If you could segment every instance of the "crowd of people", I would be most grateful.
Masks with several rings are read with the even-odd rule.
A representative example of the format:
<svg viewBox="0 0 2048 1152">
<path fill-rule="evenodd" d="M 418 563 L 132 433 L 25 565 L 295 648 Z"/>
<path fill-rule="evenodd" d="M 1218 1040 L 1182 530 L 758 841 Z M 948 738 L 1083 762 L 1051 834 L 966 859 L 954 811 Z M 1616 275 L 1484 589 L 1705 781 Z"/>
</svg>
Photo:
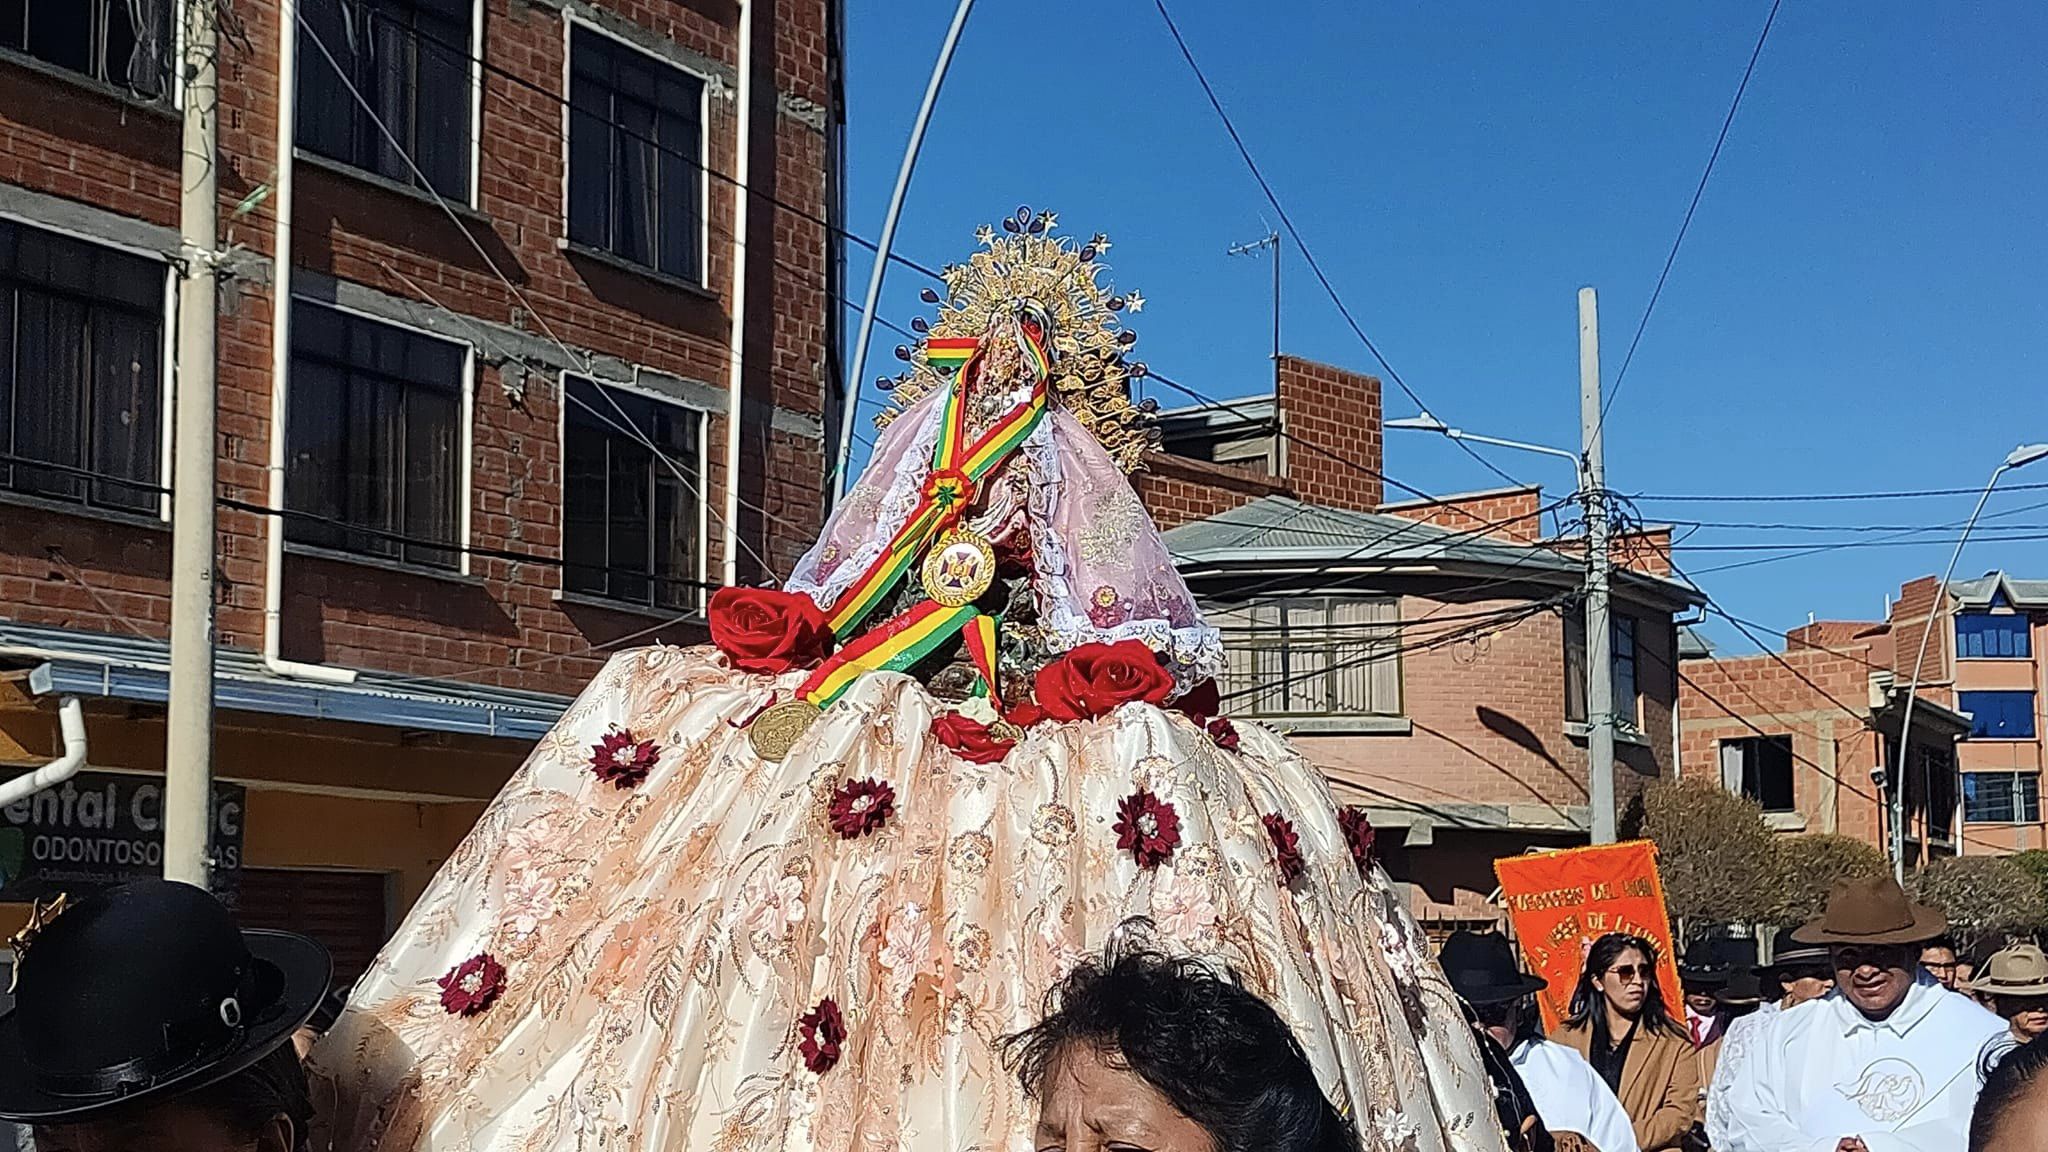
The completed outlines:
<svg viewBox="0 0 2048 1152">
<path fill-rule="evenodd" d="M 1590 944 L 1564 1020 L 1546 1037 L 1534 999 L 1548 982 L 1523 970 L 1501 934 L 1455 932 L 1439 958 L 1485 1052 L 1510 1145 L 1528 1152 L 1957 1152 L 2048 1148 L 2048 953 L 2029 943 L 2002 948 L 1977 969 L 1959 961 L 1940 913 L 1916 904 L 1884 877 L 1839 887 L 1821 918 L 1778 936 L 1765 963 L 1743 967 L 1717 961 L 1712 946 L 1689 949 L 1681 966 L 1682 1014 L 1669 1009 L 1652 940 L 1615 932 Z M 18 941 L 16 1009 L 0 1019 L 0 1118 L 31 1126 L 39 1152 L 309 1152 L 317 1123 L 301 1059 L 311 1033 L 332 1018 L 331 964 L 318 943 L 286 933 L 243 930 L 212 896 L 184 885 L 152 880 L 87 899 Z M 1004 1044 L 1021 1091 L 1039 1107 L 1039 1152 L 1347 1152 L 1360 1146 L 1351 1116 L 1331 1103 L 1287 1023 L 1227 969 L 1132 938 L 1081 964 L 1049 995 L 1042 1020 Z"/>
</svg>

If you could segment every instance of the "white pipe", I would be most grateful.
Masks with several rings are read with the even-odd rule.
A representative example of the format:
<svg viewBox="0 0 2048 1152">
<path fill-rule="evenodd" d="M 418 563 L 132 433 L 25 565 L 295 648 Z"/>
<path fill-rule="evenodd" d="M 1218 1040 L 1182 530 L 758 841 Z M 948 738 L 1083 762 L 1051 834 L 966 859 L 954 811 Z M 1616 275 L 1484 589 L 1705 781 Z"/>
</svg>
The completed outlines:
<svg viewBox="0 0 2048 1152">
<path fill-rule="evenodd" d="M 908 142 L 877 247 L 865 299 L 845 395 L 843 417 L 833 479 L 826 492 L 835 505 L 845 491 L 860 389 L 864 386 L 865 363 L 881 289 L 893 245 L 895 232 L 926 129 L 952 58 L 974 0 L 959 0 L 956 12 L 932 72 Z"/>
<path fill-rule="evenodd" d="M 65 696 L 61 701 L 59 714 L 63 751 L 59 757 L 34 772 L 0 783 L 0 808 L 70 779 L 85 765 L 87 754 L 87 739 L 81 704 L 76 697 Z"/>
<path fill-rule="evenodd" d="M 272 200 L 275 222 L 272 288 L 271 416 L 268 459 L 268 508 L 282 510 L 285 504 L 286 443 L 290 350 L 292 211 L 297 34 L 289 24 L 280 30 L 277 103 L 276 168 Z M 332 683 L 353 683 L 357 675 L 351 670 L 285 660 L 281 656 L 285 524 L 280 511 L 266 515 L 266 558 L 264 568 L 263 660 L 267 669 L 275 675 Z"/>
<path fill-rule="evenodd" d="M 734 169 L 734 211 L 732 235 L 732 297 L 729 344 L 729 373 L 724 500 L 723 583 L 730 587 L 739 584 L 741 452 L 744 414 L 743 363 L 747 308 L 747 240 L 750 201 L 751 113 L 754 79 L 753 50 L 753 13 L 751 0 L 739 0 L 736 138 Z"/>
</svg>

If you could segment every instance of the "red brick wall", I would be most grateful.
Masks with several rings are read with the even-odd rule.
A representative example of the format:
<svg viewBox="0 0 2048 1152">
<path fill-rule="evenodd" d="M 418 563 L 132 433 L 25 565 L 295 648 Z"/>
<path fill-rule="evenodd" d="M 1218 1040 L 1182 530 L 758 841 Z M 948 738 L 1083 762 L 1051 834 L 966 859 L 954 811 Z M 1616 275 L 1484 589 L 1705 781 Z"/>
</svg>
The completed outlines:
<svg viewBox="0 0 2048 1152">
<path fill-rule="evenodd" d="M 1381 384 L 1376 378 L 1291 356 L 1279 358 L 1277 397 L 1282 427 L 1290 439 L 1285 449 L 1287 481 L 1296 495 L 1305 502 L 1361 511 L 1376 511 L 1384 500 Z"/>
<path fill-rule="evenodd" d="M 1483 537 L 1530 544 L 1542 538 L 1540 488 L 1531 486 L 1429 500 L 1404 501 L 1381 506 L 1378 511 L 1459 532 L 1479 531 Z"/>
<path fill-rule="evenodd" d="M 711 179 L 708 295 L 688 292 L 567 256 L 556 248 L 561 222 L 563 16 L 529 0 L 485 0 L 485 58 L 543 91 L 485 72 L 479 206 L 465 221 L 526 299 L 508 292 L 438 206 L 304 163 L 296 165 L 295 263 L 312 271 L 529 331 L 549 329 L 572 347 L 722 388 L 726 385 L 734 198 L 730 183 Z M 827 138 L 816 126 L 777 111 L 776 93 L 835 117 L 827 72 L 828 0 L 788 0 L 762 6 L 752 209 L 743 499 L 763 510 L 741 516 L 742 535 L 780 573 L 816 533 L 825 463 L 821 441 L 768 428 L 768 405 L 818 415 L 828 378 L 829 241 L 822 226 L 768 202 L 771 196 L 816 217 L 827 216 Z M 285 562 L 285 656 L 571 692 L 602 658 L 550 659 L 647 628 L 656 617 L 557 603 L 558 567 L 476 559 L 470 579 L 424 576 L 372 564 L 292 556 Z M 166 226 L 177 223 L 177 118 L 0 62 L 0 181 Z M 0 616 L 106 632 L 165 633 L 168 531 L 9 506 L 0 511 Z M 534 373 L 519 402 L 507 397 L 493 347 L 458 322 L 447 332 L 476 342 L 472 546 L 557 555 L 561 547 L 558 384 L 551 373 Z M 221 137 L 222 240 L 263 258 L 274 249 L 273 200 L 256 192 L 274 179 L 278 0 L 239 4 L 249 43 L 224 50 Z M 266 275 L 232 281 L 219 330 L 219 478 L 224 497 L 267 505 L 272 299 Z M 219 518 L 221 643 L 249 650 L 261 647 L 264 518 L 224 509 Z M 603 7 L 683 47 L 730 66 L 736 60 L 736 6 L 716 0 L 604 0 Z M 719 579 L 725 429 L 715 416 L 706 432 L 712 524 L 706 577 Z M 734 171 L 736 107 L 713 95 L 707 161 L 715 174 Z M 746 559 L 741 578 L 759 580 L 759 565 Z"/>
<path fill-rule="evenodd" d="M 1916 662 L 1921 664 L 1919 680 L 1923 685 L 1949 683 L 1953 674 L 1949 640 L 1953 630 L 1944 622 L 1949 610 L 1947 604 L 1936 608 L 1935 599 L 1940 586 L 1939 578 L 1926 576 L 1903 585 L 1891 611 L 1893 646 L 1892 665 L 1902 684 L 1913 678 Z M 1937 612 L 1944 619 L 1937 619 L 1929 632 L 1929 612 Z M 1922 661 L 1923 633 L 1925 653 Z"/>
<path fill-rule="evenodd" d="M 1269 495 L 1287 494 L 1285 484 L 1240 467 L 1193 460 L 1152 451 L 1145 458 L 1143 470 L 1133 476 L 1136 489 L 1161 531 L 1225 512 Z"/>
</svg>

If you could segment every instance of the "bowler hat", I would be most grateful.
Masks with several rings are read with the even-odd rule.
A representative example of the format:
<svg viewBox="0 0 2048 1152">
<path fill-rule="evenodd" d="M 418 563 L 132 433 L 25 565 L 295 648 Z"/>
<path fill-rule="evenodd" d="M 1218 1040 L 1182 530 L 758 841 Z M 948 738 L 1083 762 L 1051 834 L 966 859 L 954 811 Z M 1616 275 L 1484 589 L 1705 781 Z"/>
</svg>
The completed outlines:
<svg viewBox="0 0 2048 1152">
<path fill-rule="evenodd" d="M 1728 973 L 1725 983 L 1712 991 L 1717 1003 L 1727 1007 L 1754 1006 L 1762 1000 L 1762 992 L 1759 977 L 1753 969 L 1735 968 Z"/>
<path fill-rule="evenodd" d="M 1504 937 L 1493 933 L 1477 933 L 1460 930 L 1450 935 L 1439 955 L 1439 962 L 1454 991 L 1470 1004 L 1489 1004 L 1521 999 L 1549 987 L 1546 980 L 1522 972 L 1516 963 L 1509 943 Z"/>
<path fill-rule="evenodd" d="M 1681 982 L 1690 990 L 1711 991 L 1726 984 L 1730 970 L 1730 966 L 1714 938 L 1703 937 L 1693 941 L 1687 948 L 1678 966 Z"/>
<path fill-rule="evenodd" d="M 1793 939 L 1799 943 L 1818 945 L 1899 945 L 1925 942 L 1943 934 L 1947 928 L 1946 916 L 1937 910 L 1910 902 L 1897 882 L 1888 876 L 1844 880 L 1831 894 L 1823 916 L 1794 931 Z"/>
<path fill-rule="evenodd" d="M 1825 946 L 1803 944 L 1795 939 L 1795 929 L 1786 928 L 1779 931 L 1774 937 L 1771 962 L 1754 968 L 1757 976 L 1774 976 L 1794 969 L 1807 968 L 1831 968 L 1831 954 Z"/>
<path fill-rule="evenodd" d="M 164 880 L 145 880 L 109 890 L 56 913 L 39 914 L 16 943 L 16 1007 L 0 1019 L 0 1119 L 22 1123 L 75 1123 L 106 1107 L 162 1099 L 212 1085 L 257 1063 L 291 1038 L 324 996 L 333 968 L 325 948 L 306 937 L 284 932 L 240 930 L 227 909 L 203 889 Z"/>
<path fill-rule="evenodd" d="M 1963 986 L 1966 992 L 2025 997 L 2048 997 L 2048 955 L 2035 945 L 2023 943 L 2009 946 L 1993 954 L 1974 978 Z"/>
</svg>

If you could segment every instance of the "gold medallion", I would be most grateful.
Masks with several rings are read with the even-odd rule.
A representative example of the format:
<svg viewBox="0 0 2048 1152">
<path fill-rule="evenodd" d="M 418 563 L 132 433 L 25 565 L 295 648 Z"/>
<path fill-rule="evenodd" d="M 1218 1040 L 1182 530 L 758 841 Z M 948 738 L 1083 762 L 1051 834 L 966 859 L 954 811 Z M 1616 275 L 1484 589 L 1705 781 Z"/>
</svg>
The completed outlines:
<svg viewBox="0 0 2048 1152">
<path fill-rule="evenodd" d="M 748 739 L 757 756 L 766 761 L 779 762 L 785 758 L 797 742 L 823 712 L 816 705 L 802 700 L 792 700 L 771 706 L 759 714 L 748 727 Z"/>
<path fill-rule="evenodd" d="M 996 565 L 994 549 L 987 539 L 968 529 L 954 529 L 941 536 L 930 548 L 921 570 L 921 580 L 927 595 L 936 602 L 950 609 L 971 603 L 988 591 L 994 580 Z"/>
</svg>

